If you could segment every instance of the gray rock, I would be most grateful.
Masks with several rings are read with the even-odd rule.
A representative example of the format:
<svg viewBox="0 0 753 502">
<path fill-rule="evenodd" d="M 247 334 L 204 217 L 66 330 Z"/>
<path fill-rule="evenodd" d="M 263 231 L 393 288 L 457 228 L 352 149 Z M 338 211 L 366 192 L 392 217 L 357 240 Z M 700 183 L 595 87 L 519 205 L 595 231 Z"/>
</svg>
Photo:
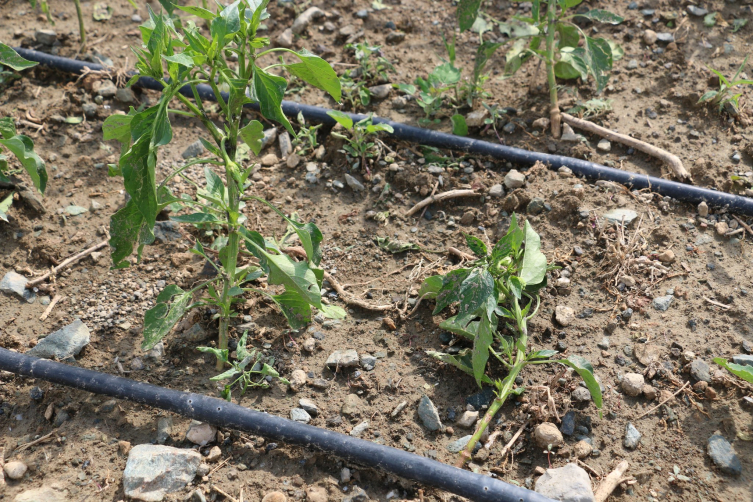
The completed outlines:
<svg viewBox="0 0 753 502">
<path fill-rule="evenodd" d="M 673 301 L 674 297 L 671 295 L 665 295 L 667 296 L 656 297 L 652 302 L 652 306 L 657 310 L 662 312 L 667 311 Z"/>
<path fill-rule="evenodd" d="M 310 7 L 299 15 L 295 20 L 290 29 L 292 33 L 299 35 L 305 31 L 313 20 L 326 15 L 319 7 Z"/>
<path fill-rule="evenodd" d="M 383 84 L 385 85 L 380 85 L 369 87 L 368 90 L 373 98 L 381 100 L 382 99 L 386 99 L 390 94 L 393 88 L 391 84 Z"/>
<path fill-rule="evenodd" d="M 575 319 L 575 314 L 574 310 L 570 307 L 559 305 L 555 306 L 555 319 L 561 326 L 566 327 L 570 325 Z"/>
<path fill-rule="evenodd" d="M 343 498 L 341 502 L 369 502 L 370 499 L 364 490 L 358 486 L 354 486 L 351 494 Z"/>
<path fill-rule="evenodd" d="M 134 499 L 146 501 L 160 501 L 168 494 L 181 490 L 194 479 L 198 467 L 201 462 L 201 456 L 199 452 L 189 449 L 183 449 L 157 445 L 138 445 L 131 449 L 123 475 L 123 484 L 125 495 Z"/>
<path fill-rule="evenodd" d="M 283 131 L 278 137 L 278 143 L 280 151 L 282 157 L 287 157 L 291 154 L 292 150 L 292 144 L 289 133 L 287 131 Z"/>
<path fill-rule="evenodd" d="M 587 472 L 573 463 L 570 463 L 561 468 L 551 469 L 547 469 L 543 475 L 536 480 L 535 491 L 551 499 L 556 500 L 570 502 L 593 502 L 595 499 L 592 491 L 590 479 Z"/>
<path fill-rule="evenodd" d="M 502 184 L 496 184 L 491 187 L 489 191 L 489 195 L 490 197 L 499 198 L 504 197 L 505 193 L 504 188 Z"/>
<path fill-rule="evenodd" d="M 472 435 L 467 435 L 457 440 L 452 442 L 446 446 L 446 449 L 452 453 L 458 453 L 462 451 L 466 446 L 472 437 Z"/>
<path fill-rule="evenodd" d="M 610 152 L 611 150 L 611 144 L 608 140 L 604 139 L 601 139 L 597 145 L 597 149 L 604 152 Z"/>
<path fill-rule="evenodd" d="M 348 416 L 355 415 L 359 414 L 361 410 L 362 406 L 361 399 L 355 394 L 348 394 L 345 398 L 341 407 L 341 413 Z"/>
<path fill-rule="evenodd" d="M 134 13 L 131 17 L 132 22 L 137 23 L 141 23 L 143 20 L 141 16 L 137 13 L 135 15 Z"/>
<path fill-rule="evenodd" d="M 182 240 L 182 235 L 178 230 L 179 225 L 175 222 L 171 221 L 159 221 L 155 223 L 154 231 L 155 239 L 157 242 L 164 243 L 174 241 Z"/>
<path fill-rule="evenodd" d="M 632 423 L 628 423 L 626 426 L 624 441 L 623 443 L 626 448 L 630 449 L 634 449 L 638 444 L 641 438 L 640 432 L 634 427 Z"/>
<path fill-rule="evenodd" d="M 311 421 L 311 417 L 307 411 L 301 408 L 295 408 L 290 411 L 290 416 L 291 420 L 302 423 L 308 423 Z"/>
<path fill-rule="evenodd" d="M 88 118 L 92 118 L 96 117 L 98 109 L 98 105 L 94 103 L 85 103 L 83 104 L 82 105 L 82 109 L 84 113 L 84 115 Z"/>
<path fill-rule="evenodd" d="M 513 190 L 521 187 L 525 184 L 526 176 L 514 169 L 507 173 L 504 179 L 504 184 L 508 189 Z"/>
<path fill-rule="evenodd" d="M 615 208 L 603 215 L 609 222 L 614 223 L 620 223 L 624 220 L 625 225 L 628 225 L 638 217 L 637 213 L 631 209 L 623 208 Z"/>
<path fill-rule="evenodd" d="M 103 80 L 100 85 L 96 92 L 97 95 L 103 98 L 113 98 L 116 94 L 118 90 L 117 86 L 113 82 L 109 80 Z"/>
<path fill-rule="evenodd" d="M 173 424 L 171 417 L 159 417 L 157 424 L 157 435 L 156 442 L 161 445 L 165 443 L 170 437 L 171 432 Z"/>
<path fill-rule="evenodd" d="M 131 104 L 135 105 L 139 103 L 132 89 L 130 88 L 121 88 L 116 90 L 115 96 L 115 100 L 121 103 L 126 104 Z"/>
<path fill-rule="evenodd" d="M 658 33 L 657 36 L 657 40 L 661 42 L 667 43 L 674 42 L 675 40 L 674 35 L 671 33 L 668 32 L 664 33 Z"/>
<path fill-rule="evenodd" d="M 591 395 L 588 389 L 578 386 L 571 394 L 571 400 L 578 402 L 587 402 L 591 400 Z"/>
<path fill-rule="evenodd" d="M 367 371 L 371 371 L 374 369 L 377 362 L 377 358 L 372 355 L 368 354 L 362 354 L 360 358 L 362 368 Z"/>
<path fill-rule="evenodd" d="M 209 335 L 200 323 L 196 322 L 180 336 L 186 341 L 194 343 L 203 341 L 207 339 Z"/>
<path fill-rule="evenodd" d="M 309 414 L 313 417 L 315 417 L 319 414 L 319 410 L 315 403 L 311 400 L 306 398 L 300 398 L 299 401 L 299 406 Z"/>
<path fill-rule="evenodd" d="M 275 40 L 276 45 L 280 47 L 287 48 L 292 48 L 294 44 L 294 35 L 291 29 L 289 27 L 279 34 Z"/>
<path fill-rule="evenodd" d="M 182 157 L 185 159 L 189 159 L 200 156 L 205 150 L 204 146 L 200 140 L 197 140 L 189 145 L 182 153 Z"/>
<path fill-rule="evenodd" d="M 355 191 L 364 191 L 365 189 L 364 185 L 358 180 L 354 177 L 349 174 L 345 173 L 344 177 L 346 182 L 349 187 Z"/>
<path fill-rule="evenodd" d="M 63 360 L 78 355 L 83 348 L 90 342 L 90 332 L 88 328 L 82 321 L 77 319 L 72 323 L 51 334 L 44 338 L 33 348 L 26 354 L 48 359 L 54 358 L 58 360 Z"/>
<path fill-rule="evenodd" d="M 48 46 L 52 46 L 57 40 L 57 33 L 53 30 L 46 30 L 37 30 L 35 33 L 35 40 L 40 44 Z"/>
<path fill-rule="evenodd" d="M 604 350 L 608 350 L 610 346 L 610 338 L 608 337 L 603 337 L 601 341 L 597 344 L 598 347 Z"/>
<path fill-rule="evenodd" d="M 563 141 L 572 142 L 580 142 L 583 138 L 582 136 L 575 133 L 572 128 L 569 124 L 562 124 L 562 135 L 560 139 Z"/>
<path fill-rule="evenodd" d="M 570 410 L 564 416 L 560 427 L 560 431 L 565 435 L 569 436 L 573 435 L 575 428 L 575 418 L 576 416 L 575 411 Z"/>
<path fill-rule="evenodd" d="M 736 355 L 732 357 L 732 362 L 736 364 L 748 366 L 753 366 L 753 355 Z"/>
<path fill-rule="evenodd" d="M 25 288 L 28 281 L 25 277 L 13 271 L 11 271 L 6 273 L 0 282 L 0 291 L 9 294 L 14 294 L 25 300 L 29 303 L 33 303 L 36 298 L 36 295 L 33 290 Z"/>
<path fill-rule="evenodd" d="M 326 362 L 326 366 L 332 369 L 343 368 L 351 368 L 359 366 L 359 356 L 355 349 L 349 349 L 347 350 L 338 350 L 332 353 L 328 358 Z"/>
<path fill-rule="evenodd" d="M 479 412 L 475 411 L 465 411 L 460 417 L 457 421 L 456 424 L 461 427 L 468 428 L 472 428 L 479 416 Z"/>
<path fill-rule="evenodd" d="M 484 406 L 488 406 L 494 398 L 495 396 L 494 390 L 490 387 L 484 387 L 481 391 L 466 398 L 466 403 L 474 407 L 474 409 L 479 410 L 483 408 Z"/>
<path fill-rule="evenodd" d="M 688 5 L 687 7 L 687 11 L 692 15 L 698 17 L 702 17 L 708 14 L 708 10 L 694 5 Z"/>
<path fill-rule="evenodd" d="M 545 207 L 545 200 L 539 197 L 534 197 L 529 203 L 526 209 L 527 214 L 536 215 L 540 214 L 544 211 Z"/>
<path fill-rule="evenodd" d="M 277 138 L 277 129 L 273 127 L 263 131 L 264 137 L 262 140 L 261 150 L 263 150 L 274 142 Z"/>
<path fill-rule="evenodd" d="M 469 127 L 481 127 L 485 125 L 484 122 L 490 112 L 485 108 L 480 109 L 469 113 L 466 117 L 466 125 Z"/>
<path fill-rule="evenodd" d="M 385 38 L 386 43 L 389 45 L 395 45 L 400 43 L 404 41 L 405 37 L 405 33 L 401 31 L 390 31 Z"/>
<path fill-rule="evenodd" d="M 708 364 L 704 361 L 700 359 L 697 359 L 690 363 L 690 371 L 691 377 L 697 381 L 711 382 L 711 377 L 710 368 Z"/>
<path fill-rule="evenodd" d="M 209 424 L 193 420 L 190 425 L 185 437 L 189 441 L 200 446 L 204 446 L 216 439 L 217 428 Z"/>
<path fill-rule="evenodd" d="M 709 438 L 707 448 L 708 454 L 716 465 L 723 473 L 735 476 L 740 476 L 742 469 L 740 460 L 734 451 L 730 443 L 722 436 L 715 434 Z"/>
<path fill-rule="evenodd" d="M 369 421 L 363 421 L 357 425 L 351 430 L 350 435 L 353 437 L 360 437 L 369 427 Z"/>
<path fill-rule="evenodd" d="M 423 395 L 419 403 L 418 410 L 418 414 L 424 425 L 428 429 L 432 431 L 436 431 L 442 428 L 442 424 L 437 409 L 428 396 Z"/>
</svg>

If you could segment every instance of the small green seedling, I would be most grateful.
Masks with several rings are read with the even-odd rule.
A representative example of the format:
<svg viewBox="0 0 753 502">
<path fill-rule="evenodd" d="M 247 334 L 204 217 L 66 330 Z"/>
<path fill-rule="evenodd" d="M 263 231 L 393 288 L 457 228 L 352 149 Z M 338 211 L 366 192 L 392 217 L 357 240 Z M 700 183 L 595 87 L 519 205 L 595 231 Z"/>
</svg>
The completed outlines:
<svg viewBox="0 0 753 502">
<path fill-rule="evenodd" d="M 527 221 L 522 229 L 513 213 L 508 233 L 489 251 L 481 239 L 466 234 L 466 243 L 477 258 L 466 267 L 457 269 L 446 274 L 428 277 L 421 286 L 419 297 L 437 300 L 433 315 L 437 315 L 449 306 L 457 304 L 457 314 L 441 322 L 440 327 L 472 342 L 474 348 L 462 350 L 456 355 L 429 351 L 430 355 L 473 376 L 478 385 L 486 384 L 494 386 L 496 395 L 456 465 L 461 468 L 470 458 L 475 446 L 494 417 L 509 396 L 523 394 L 525 387 L 516 387 L 515 381 L 522 369 L 528 365 L 559 363 L 572 367 L 583 379 L 597 407 L 602 408 L 602 397 L 600 387 L 594 376 L 591 364 L 581 356 L 572 355 L 565 359 L 551 360 L 558 352 L 554 350 L 539 350 L 528 352 L 528 322 L 537 314 L 540 303 L 539 291 L 547 285 L 547 270 L 553 269 L 541 251 L 540 237 Z M 491 355 L 508 370 L 505 378 L 494 378 L 487 374 L 487 366 Z"/>
<path fill-rule="evenodd" d="M 351 79 L 361 79 L 369 83 L 385 82 L 388 81 L 388 72 L 394 71 L 394 66 L 383 56 L 380 46 L 372 46 L 367 41 L 355 44 L 349 44 L 345 46 L 346 50 L 353 51 L 354 57 L 360 66 L 354 70 L 348 70 L 344 73 Z"/>
<path fill-rule="evenodd" d="M 34 150 L 34 145 L 32 139 L 25 135 L 17 133 L 13 117 L 1 117 L 0 122 L 0 182 L 14 186 L 8 176 L 15 173 L 9 164 L 9 159 L 5 152 L 6 151 L 13 155 L 27 173 L 36 189 L 43 194 L 46 188 L 48 178 L 44 162 Z M 0 42 L 0 66 L 5 66 L 16 72 L 22 71 L 39 64 L 26 60 L 20 56 L 10 47 Z M 13 202 L 13 192 L 0 200 L 0 219 L 8 223 L 7 214 Z M 14 74 L 7 72 L 9 77 Z"/>
<path fill-rule="evenodd" d="M 317 132 L 322 126 L 322 124 L 318 124 L 314 126 L 307 126 L 303 114 L 299 112 L 297 120 L 300 127 L 298 133 L 292 141 L 292 145 L 297 148 L 297 152 L 300 156 L 305 157 L 313 153 L 317 149 L 318 145 Z"/>
<path fill-rule="evenodd" d="M 366 81 L 360 80 L 355 80 L 344 74 L 340 79 L 341 88 L 344 100 L 350 105 L 349 108 L 353 111 L 357 111 L 368 106 L 371 102 L 371 93 L 367 87 Z"/>
<path fill-rule="evenodd" d="M 221 371 L 228 362 L 222 351 L 227 349 L 230 321 L 237 316 L 233 306 L 244 301 L 245 294 L 261 294 L 275 303 L 285 316 L 291 328 L 300 330 L 311 321 L 313 306 L 325 316 L 338 319 L 346 316 L 343 309 L 321 303 L 321 290 L 324 273 L 320 266 L 322 234 L 313 223 L 304 223 L 286 215 L 261 198 L 245 194 L 254 165 L 244 167 L 237 155 L 241 141 L 258 156 L 264 136 L 261 122 L 244 120 L 244 104 L 258 103 L 262 117 L 282 124 L 291 134 L 295 133 L 280 107 L 288 82 L 271 70 L 283 70 L 341 100 L 338 76 L 326 61 L 306 51 L 297 52 L 283 48 L 263 49 L 270 44 L 269 38 L 256 35 L 261 22 L 269 17 L 266 7 L 270 1 L 237 0 L 227 6 L 218 6 L 215 12 L 196 6 L 175 6 L 181 10 L 206 21 L 210 27 L 207 37 L 190 21 L 177 24 L 169 13 L 156 14 L 149 8 L 149 19 L 140 27 L 143 45 L 135 50 L 138 74 L 131 79 L 130 85 L 143 76 L 154 78 L 165 87 L 159 100 L 153 106 L 124 115 L 111 115 L 103 124 L 104 140 L 117 139 L 122 145 L 119 164 L 111 167 L 110 175 L 121 176 L 130 200 L 110 218 L 112 258 L 115 268 L 128 267 L 134 250 L 139 260 L 144 246 L 153 242 L 157 214 L 168 206 L 174 211 L 171 220 L 205 229 L 208 224 L 222 233 L 213 241 L 217 256 L 210 258 L 199 238 L 190 249 L 215 267 L 216 276 L 188 290 L 168 284 L 145 315 L 142 348 L 148 350 L 161 340 L 190 308 L 205 306 L 212 308 L 220 326 L 216 368 Z M 209 155 L 183 164 L 158 183 L 155 176 L 159 149 L 172 141 L 171 113 L 196 117 L 211 139 L 200 138 Z M 266 204 L 287 223 L 291 232 L 296 234 L 307 255 L 306 261 L 293 261 L 277 243 L 248 228 L 247 202 Z M 196 88 L 201 84 L 211 86 L 222 122 L 217 123 L 210 117 Z M 173 196 L 167 183 L 176 176 L 195 187 L 196 195 Z M 184 174 L 186 169 L 203 163 L 205 183 L 201 185 Z M 295 56 L 294 62 L 286 62 L 283 57 L 273 64 L 263 64 L 266 56 Z M 269 289 L 251 287 L 250 282 L 266 275 Z M 179 92 L 184 85 L 192 89 L 193 102 Z M 169 107 L 177 99 L 185 109 Z M 221 87 L 229 92 L 227 100 L 221 95 Z M 210 166 L 218 166 L 224 178 Z"/>
<path fill-rule="evenodd" d="M 288 380 L 280 376 L 278 372 L 273 368 L 274 358 L 265 356 L 259 351 L 247 348 L 247 332 L 244 333 L 238 342 L 235 359 L 229 359 L 229 350 L 209 347 L 196 347 L 199 351 L 213 354 L 217 359 L 232 367 L 228 370 L 209 379 L 213 381 L 229 380 L 221 393 L 223 398 L 230 401 L 233 387 L 238 387 L 242 396 L 248 388 L 268 388 L 270 380 L 275 378 L 285 385 L 289 384 Z"/>
<path fill-rule="evenodd" d="M 351 157 L 359 160 L 360 166 L 368 173 L 370 172 L 367 163 L 367 159 L 373 158 L 378 152 L 376 140 L 377 135 L 381 132 L 393 133 L 393 129 L 390 125 L 382 123 L 374 124 L 372 114 L 355 123 L 347 114 L 334 110 L 328 112 L 328 115 L 349 132 L 349 136 L 344 135 L 334 131 L 332 135 L 346 141 L 346 143 L 343 147 L 344 151 Z"/>
<path fill-rule="evenodd" d="M 611 24 L 620 24 L 623 18 L 603 9 L 593 9 L 581 14 L 569 14 L 568 10 L 580 4 L 583 0 L 533 0 L 530 17 L 515 16 L 510 22 L 499 23 L 499 30 L 510 38 L 502 42 L 483 42 L 477 51 L 484 56 L 476 59 L 485 63 L 499 48 L 511 42 L 512 46 L 506 53 L 505 77 L 509 77 L 516 73 L 525 61 L 533 57 L 545 62 L 550 96 L 551 133 L 558 138 L 561 133 L 561 116 L 558 105 L 556 78 L 567 79 L 581 78 L 584 82 L 591 74 L 597 85 L 597 92 L 601 92 L 605 87 L 611 72 L 613 61 L 621 58 L 624 52 L 620 46 L 603 38 L 591 38 L 580 27 L 571 21 L 576 18 Z M 471 28 L 479 15 L 481 0 L 460 0 L 457 11 L 460 30 L 465 31 Z M 542 12 L 543 4 L 547 6 L 546 14 Z"/>
<path fill-rule="evenodd" d="M 749 56 L 746 56 L 743 62 L 730 82 L 722 73 L 709 67 L 709 70 L 719 77 L 719 90 L 708 91 L 699 99 L 698 103 L 708 102 L 718 107 L 719 113 L 726 112 L 731 116 L 735 118 L 739 116 L 739 98 L 743 93 L 732 94 L 734 88 L 741 85 L 753 85 L 753 80 L 737 79 L 745 67 Z"/>
</svg>

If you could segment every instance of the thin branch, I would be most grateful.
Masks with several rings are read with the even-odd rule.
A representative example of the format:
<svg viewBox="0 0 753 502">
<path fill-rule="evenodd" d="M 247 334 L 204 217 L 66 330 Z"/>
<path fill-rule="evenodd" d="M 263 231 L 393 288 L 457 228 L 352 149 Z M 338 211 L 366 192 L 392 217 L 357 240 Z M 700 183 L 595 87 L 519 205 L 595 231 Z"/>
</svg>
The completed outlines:
<svg viewBox="0 0 753 502">
<path fill-rule="evenodd" d="M 617 466 L 605 479 L 597 489 L 594 495 L 595 502 L 605 502 L 618 485 L 625 480 L 623 477 L 629 466 L 627 461 L 623 459 Z"/>
<path fill-rule="evenodd" d="M 522 433 L 525 428 L 527 427 L 531 420 L 532 419 L 528 419 L 518 430 L 513 436 L 507 444 L 502 448 L 499 458 L 504 459 L 505 456 Z M 484 446 L 487 449 L 489 449 L 493 443 L 491 436 L 489 440 Z"/>
<path fill-rule="evenodd" d="M 338 281 L 327 272 L 324 272 L 324 277 L 347 305 L 360 307 L 367 310 L 383 312 L 393 310 L 395 308 L 393 304 L 385 305 L 373 305 L 365 301 L 351 297 L 349 293 L 345 291 Z"/>
<path fill-rule="evenodd" d="M 406 217 L 410 217 L 426 206 L 432 203 L 454 198 L 474 196 L 482 196 L 483 194 L 474 190 L 466 189 L 461 189 L 459 190 L 453 190 L 430 196 L 413 206 L 405 215 Z"/>
<path fill-rule="evenodd" d="M 731 309 L 731 305 L 726 305 L 719 302 L 713 300 L 707 297 L 703 296 L 703 299 L 707 302 L 711 304 L 721 308 L 725 310 L 727 310 Z"/>
<path fill-rule="evenodd" d="M 572 126 L 598 135 L 611 141 L 615 141 L 636 149 L 661 160 L 667 163 L 678 178 L 684 181 L 692 181 L 691 175 L 684 167 L 681 160 L 677 156 L 662 149 L 626 135 L 615 132 L 597 125 L 589 121 L 577 118 L 563 112 L 562 117 L 564 122 Z"/>
<path fill-rule="evenodd" d="M 690 384 L 689 380 L 677 391 L 670 397 L 661 402 L 657 405 L 651 409 L 639 416 L 634 420 L 638 420 L 646 416 L 662 406 L 664 404 L 669 401 L 676 396 L 686 388 Z"/>
<path fill-rule="evenodd" d="M 58 294 L 55 294 L 47 308 L 45 309 L 44 313 L 40 316 L 39 320 L 44 321 L 48 317 L 55 305 L 64 297 Z"/>
<path fill-rule="evenodd" d="M 56 274 L 61 270 L 76 262 L 94 252 L 108 245 L 108 241 L 105 240 L 65 260 L 59 265 L 51 269 L 51 271 L 27 283 L 26 287 L 31 288 L 45 281 L 49 277 Z"/>
</svg>

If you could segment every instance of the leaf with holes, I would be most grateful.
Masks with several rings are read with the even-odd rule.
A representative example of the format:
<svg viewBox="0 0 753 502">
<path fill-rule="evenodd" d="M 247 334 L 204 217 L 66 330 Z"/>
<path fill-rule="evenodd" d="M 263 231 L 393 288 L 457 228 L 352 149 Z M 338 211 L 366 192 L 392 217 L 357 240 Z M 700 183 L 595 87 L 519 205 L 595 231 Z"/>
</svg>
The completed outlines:
<svg viewBox="0 0 753 502">
<path fill-rule="evenodd" d="M 180 319 L 188 308 L 192 298 L 191 293 L 185 291 L 176 285 L 169 285 L 156 297 L 156 305 L 147 311 L 144 318 L 144 322 L 142 350 L 151 350 L 173 327 Z"/>
</svg>

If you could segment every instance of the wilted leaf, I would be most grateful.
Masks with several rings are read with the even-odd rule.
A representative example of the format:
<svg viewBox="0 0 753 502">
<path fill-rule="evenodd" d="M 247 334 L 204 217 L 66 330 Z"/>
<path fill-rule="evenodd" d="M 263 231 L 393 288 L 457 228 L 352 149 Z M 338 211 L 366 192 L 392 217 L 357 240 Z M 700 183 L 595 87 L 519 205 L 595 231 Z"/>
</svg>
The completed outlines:
<svg viewBox="0 0 753 502">
<path fill-rule="evenodd" d="M 157 297 L 155 306 L 145 312 L 143 333 L 144 339 L 142 346 L 142 350 L 151 350 L 172 328 L 180 319 L 188 307 L 191 301 L 191 293 L 183 290 L 176 285 L 170 285 L 163 289 Z"/>
<path fill-rule="evenodd" d="M 79 206 L 74 205 L 70 205 L 65 208 L 65 212 L 73 216 L 79 215 L 88 211 L 86 208 Z"/>
<path fill-rule="evenodd" d="M 8 223 L 7 214 L 12 204 L 13 200 L 13 195 L 12 193 L 0 202 L 0 219 Z"/>
<path fill-rule="evenodd" d="M 622 23 L 624 20 L 624 18 L 606 10 L 600 9 L 594 9 L 587 12 L 579 14 L 575 17 L 582 17 L 594 21 L 616 25 Z"/>
<path fill-rule="evenodd" d="M 540 250 L 541 245 L 539 236 L 533 229 L 527 220 L 525 226 L 525 245 L 523 261 L 519 276 L 525 284 L 538 284 L 543 281 L 546 275 L 547 263 L 546 257 Z"/>
<path fill-rule="evenodd" d="M 375 241 L 380 248 L 385 250 L 393 254 L 402 252 L 410 250 L 420 250 L 420 247 L 416 244 L 410 242 L 397 240 L 393 241 L 388 237 L 376 237 Z"/>
<path fill-rule="evenodd" d="M 110 6 L 103 2 L 95 4 L 93 8 L 93 18 L 94 20 L 103 22 L 109 20 L 112 16 L 113 10 Z"/>
</svg>

